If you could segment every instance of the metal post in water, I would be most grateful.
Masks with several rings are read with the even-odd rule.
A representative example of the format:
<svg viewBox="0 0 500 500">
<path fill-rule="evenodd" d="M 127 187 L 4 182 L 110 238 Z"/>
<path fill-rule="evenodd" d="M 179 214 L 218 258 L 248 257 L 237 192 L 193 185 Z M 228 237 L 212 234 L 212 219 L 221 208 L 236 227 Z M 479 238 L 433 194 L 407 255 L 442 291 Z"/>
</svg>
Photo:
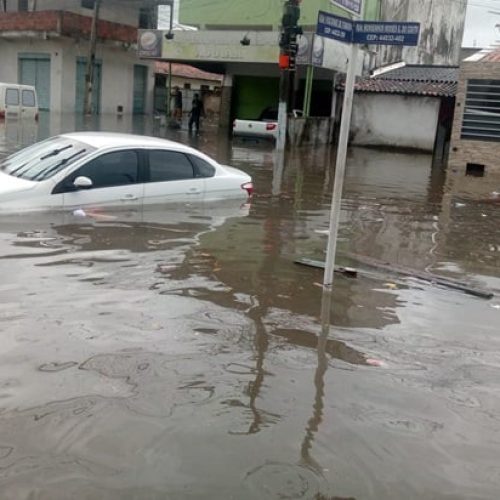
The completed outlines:
<svg viewBox="0 0 500 500">
<path fill-rule="evenodd" d="M 97 34 L 99 18 L 99 12 L 101 0 L 95 0 L 91 27 L 89 53 L 86 70 L 85 79 L 84 108 L 84 113 L 87 115 L 91 115 L 93 110 L 92 109 L 94 74 L 95 66 L 95 56 L 97 40 Z"/>
<path fill-rule="evenodd" d="M 287 71 L 282 70 L 281 74 L 280 83 L 280 97 L 278 109 L 278 134 L 276 142 L 276 149 L 279 151 L 284 151 L 286 145 L 287 123 L 287 114 L 288 76 Z"/>
<path fill-rule="evenodd" d="M 358 52 L 359 50 L 357 44 L 351 44 L 351 51 L 344 93 L 343 107 L 339 140 L 337 154 L 334 185 L 332 199 L 330 218 L 329 235 L 324 280 L 324 287 L 331 287 L 333 283 L 336 251 L 338 232 L 340 219 L 342 195 L 346 164 L 348 142 L 351 120 L 355 81 Z"/>
<path fill-rule="evenodd" d="M 306 86 L 304 100 L 304 108 L 303 113 L 304 117 L 309 117 L 310 113 L 310 108 L 312 96 L 312 92 L 314 79 L 314 66 L 308 64 L 307 69 L 306 82 Z"/>
</svg>

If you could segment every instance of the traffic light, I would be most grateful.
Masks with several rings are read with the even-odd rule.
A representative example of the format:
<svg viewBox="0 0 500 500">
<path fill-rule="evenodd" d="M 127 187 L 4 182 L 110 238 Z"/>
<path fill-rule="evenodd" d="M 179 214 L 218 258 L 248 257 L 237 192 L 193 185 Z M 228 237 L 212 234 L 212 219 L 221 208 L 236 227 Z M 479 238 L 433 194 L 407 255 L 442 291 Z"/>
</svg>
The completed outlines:
<svg viewBox="0 0 500 500">
<path fill-rule="evenodd" d="M 296 57 L 298 49 L 297 37 L 303 34 L 303 30 L 298 24 L 300 17 L 300 0 L 286 0 L 283 11 L 282 22 L 282 31 L 280 36 L 279 45 L 281 49 L 281 55 L 286 57 L 280 58 L 280 67 L 284 70 L 284 61 L 288 62 L 286 69 L 294 70 L 296 66 Z"/>
<path fill-rule="evenodd" d="M 296 58 L 298 51 L 298 44 L 296 43 L 290 43 L 288 52 L 289 58 L 289 69 L 292 70 L 296 69 Z"/>
<path fill-rule="evenodd" d="M 284 29 L 297 26 L 300 15 L 300 11 L 299 2 L 296 0 L 287 0 L 285 4 L 284 9 L 282 20 L 282 25 Z"/>
</svg>

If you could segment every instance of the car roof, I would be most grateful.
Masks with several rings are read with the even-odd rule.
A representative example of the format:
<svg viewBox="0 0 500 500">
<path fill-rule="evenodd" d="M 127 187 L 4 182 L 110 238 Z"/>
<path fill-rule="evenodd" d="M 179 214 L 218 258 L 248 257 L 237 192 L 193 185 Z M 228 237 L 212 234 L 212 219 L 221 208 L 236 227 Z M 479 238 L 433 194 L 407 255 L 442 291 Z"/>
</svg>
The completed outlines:
<svg viewBox="0 0 500 500">
<path fill-rule="evenodd" d="M 102 132 L 75 132 L 62 134 L 60 136 L 85 143 L 98 149 L 127 146 L 132 147 L 161 147 L 174 149 L 180 151 L 198 153 L 194 149 L 177 142 L 155 137 L 129 134 L 124 133 Z"/>
</svg>

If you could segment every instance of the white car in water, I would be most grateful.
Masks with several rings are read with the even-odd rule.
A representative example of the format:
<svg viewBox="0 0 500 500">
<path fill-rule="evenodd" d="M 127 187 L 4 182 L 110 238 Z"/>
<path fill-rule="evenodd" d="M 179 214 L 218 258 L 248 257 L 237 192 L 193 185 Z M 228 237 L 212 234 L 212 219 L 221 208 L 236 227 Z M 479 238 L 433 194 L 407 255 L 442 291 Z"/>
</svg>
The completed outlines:
<svg viewBox="0 0 500 500">
<path fill-rule="evenodd" d="M 57 136 L 30 146 L 0 161 L 0 211 L 43 210 L 54 210 L 70 208 L 130 207 L 168 203 L 191 203 L 230 199 L 248 200 L 254 190 L 250 175 L 231 167 L 222 165 L 200 152 L 179 143 L 158 138 L 125 134 L 97 132 L 76 132 Z"/>
<path fill-rule="evenodd" d="M 256 120 L 235 119 L 233 123 L 233 136 L 252 138 L 258 138 L 275 140 L 277 138 L 278 130 L 278 110 L 273 108 L 265 108 Z"/>
</svg>

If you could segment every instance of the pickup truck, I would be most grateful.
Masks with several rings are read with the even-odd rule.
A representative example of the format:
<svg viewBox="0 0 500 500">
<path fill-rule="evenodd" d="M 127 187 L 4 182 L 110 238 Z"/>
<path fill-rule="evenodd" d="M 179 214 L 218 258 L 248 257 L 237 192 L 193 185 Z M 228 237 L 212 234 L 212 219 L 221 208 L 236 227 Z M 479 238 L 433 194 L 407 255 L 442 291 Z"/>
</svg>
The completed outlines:
<svg viewBox="0 0 500 500">
<path fill-rule="evenodd" d="M 275 140 L 278 132 L 278 125 L 277 120 L 278 110 L 274 108 L 265 108 L 257 120 L 248 120 L 236 119 L 233 123 L 233 136 L 260 138 Z"/>
</svg>

